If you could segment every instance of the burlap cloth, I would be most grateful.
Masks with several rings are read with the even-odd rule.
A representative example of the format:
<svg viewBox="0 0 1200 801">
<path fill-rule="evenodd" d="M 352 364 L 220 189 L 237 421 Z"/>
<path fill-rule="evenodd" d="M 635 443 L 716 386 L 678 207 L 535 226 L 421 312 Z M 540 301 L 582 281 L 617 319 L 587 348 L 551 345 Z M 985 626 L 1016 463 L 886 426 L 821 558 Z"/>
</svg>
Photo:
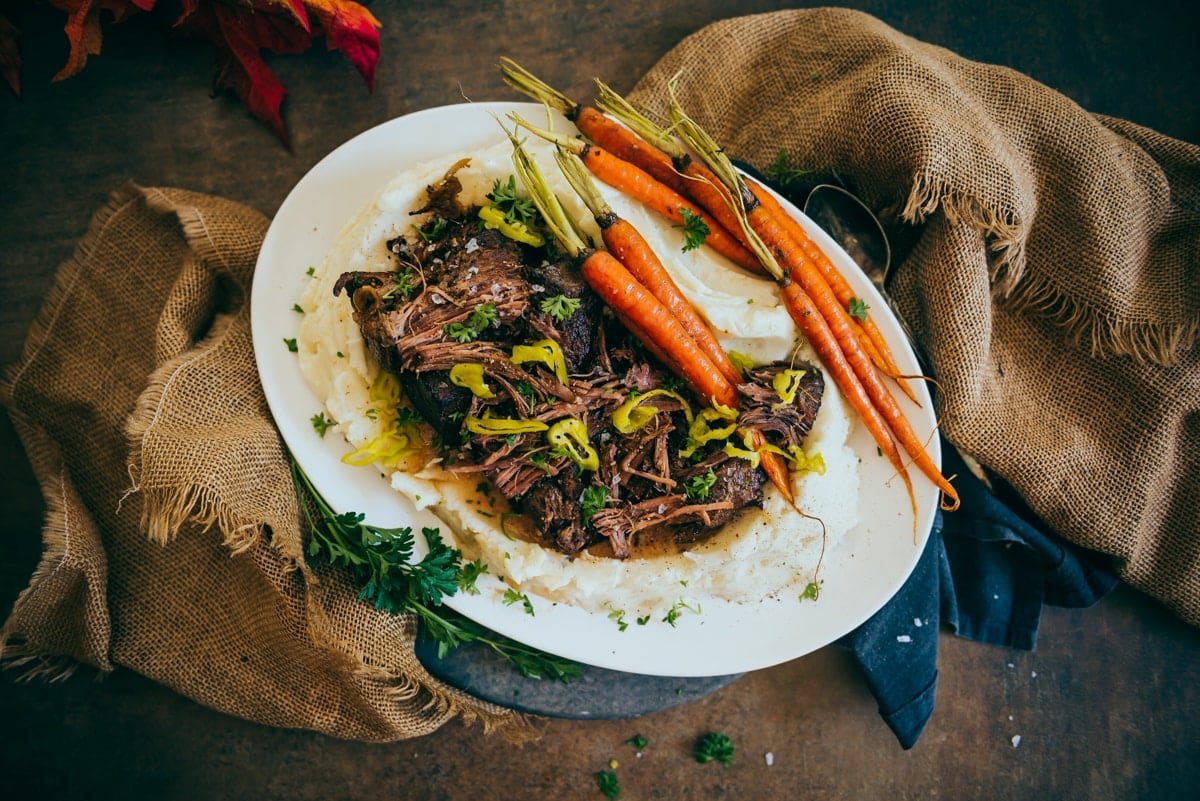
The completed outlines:
<svg viewBox="0 0 1200 801">
<path fill-rule="evenodd" d="M 718 22 L 685 40 L 643 79 L 632 96 L 660 108 L 667 78 L 682 68 L 683 103 L 738 157 L 764 167 L 785 147 L 796 162 L 852 176 L 869 203 L 923 226 L 920 238 L 891 287 L 941 383 L 939 411 L 946 436 L 1014 486 L 1055 531 L 1118 559 L 1125 580 L 1161 599 L 1191 623 L 1200 625 L 1200 486 L 1200 356 L 1197 352 L 1200 149 L 1118 120 L 1094 117 L 1049 89 L 1009 70 L 973 63 L 903 36 L 867 15 L 823 8 Z M 104 671 L 121 664 L 213 707 L 253 720 L 364 740 L 388 740 L 428 733 L 459 712 L 512 734 L 525 731 L 526 720 L 439 683 L 414 659 L 412 621 L 372 611 L 333 570 L 307 566 L 285 456 L 258 384 L 249 335 L 248 296 L 255 256 L 268 221 L 233 202 L 178 190 L 129 187 L 117 192 L 64 266 L 4 387 L 4 399 L 46 497 L 43 559 L 0 634 L 4 662 L 56 676 L 83 662 Z"/>
</svg>

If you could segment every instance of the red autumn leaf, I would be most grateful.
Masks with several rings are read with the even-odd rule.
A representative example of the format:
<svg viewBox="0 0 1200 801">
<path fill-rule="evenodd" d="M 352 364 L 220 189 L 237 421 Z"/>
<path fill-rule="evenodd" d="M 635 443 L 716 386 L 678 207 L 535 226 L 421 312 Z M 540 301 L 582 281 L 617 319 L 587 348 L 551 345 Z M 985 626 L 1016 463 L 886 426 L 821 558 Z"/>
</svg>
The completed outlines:
<svg viewBox="0 0 1200 801">
<path fill-rule="evenodd" d="M 369 91 L 373 91 L 375 70 L 380 50 L 378 30 L 382 25 L 366 8 L 350 0 L 306 0 L 309 7 L 315 12 L 326 35 L 328 49 L 341 51 L 363 76 Z"/>
<path fill-rule="evenodd" d="M 64 30 L 71 45 L 67 62 L 52 80 L 57 81 L 70 77 L 82 69 L 90 55 L 96 55 L 101 52 L 102 36 L 99 17 L 102 11 L 109 11 L 114 21 L 119 22 L 135 11 L 150 11 L 157 0 L 50 0 L 51 4 L 68 15 Z"/>
</svg>

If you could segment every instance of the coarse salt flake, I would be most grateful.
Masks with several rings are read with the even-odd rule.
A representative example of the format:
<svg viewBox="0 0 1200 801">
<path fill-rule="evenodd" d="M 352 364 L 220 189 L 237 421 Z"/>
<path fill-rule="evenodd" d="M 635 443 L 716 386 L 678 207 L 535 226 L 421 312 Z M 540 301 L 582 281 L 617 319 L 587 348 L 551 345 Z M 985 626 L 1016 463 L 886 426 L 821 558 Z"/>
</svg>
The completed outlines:
<svg viewBox="0 0 1200 801">
<path fill-rule="evenodd" d="M 1012 747 L 1015 748 L 1019 747 L 1020 743 L 1022 739 L 1021 735 L 1014 735 L 1011 739 Z"/>
<path fill-rule="evenodd" d="M 915 627 L 919 627 L 923 626 L 923 622 L 919 617 L 913 619 L 913 623 Z"/>
<path fill-rule="evenodd" d="M 769 767 L 773 765 L 774 761 L 774 757 L 773 752 L 766 752 L 764 756 L 765 764 Z"/>
<path fill-rule="evenodd" d="M 464 251 L 469 254 L 474 252 L 479 249 L 479 245 L 476 238 L 472 237 L 464 246 Z"/>
<path fill-rule="evenodd" d="M 912 639 L 910 635 L 898 635 L 896 641 L 902 643 L 911 643 Z"/>
</svg>

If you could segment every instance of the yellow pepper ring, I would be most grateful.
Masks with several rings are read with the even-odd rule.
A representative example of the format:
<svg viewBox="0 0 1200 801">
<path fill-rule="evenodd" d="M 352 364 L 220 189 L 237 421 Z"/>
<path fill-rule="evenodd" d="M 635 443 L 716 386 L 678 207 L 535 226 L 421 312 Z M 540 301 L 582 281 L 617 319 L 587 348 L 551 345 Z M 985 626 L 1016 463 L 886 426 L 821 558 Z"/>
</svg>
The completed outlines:
<svg viewBox="0 0 1200 801">
<path fill-rule="evenodd" d="M 496 230 L 509 239 L 536 247 L 544 245 L 544 238 L 532 231 L 524 223 L 517 221 L 508 221 L 503 210 L 493 205 L 480 208 L 478 215 L 486 228 Z"/>
<path fill-rule="evenodd" d="M 784 404 L 792 404 L 801 385 L 801 380 L 807 371 L 792 369 L 783 369 L 772 378 L 772 386 Z"/>
<path fill-rule="evenodd" d="M 588 441 L 588 435 L 586 425 L 583 421 L 576 418 L 566 418 L 552 425 L 547 433 L 547 440 L 553 445 L 563 449 L 572 460 L 583 470 L 597 471 L 599 467 L 598 454 Z"/>
</svg>

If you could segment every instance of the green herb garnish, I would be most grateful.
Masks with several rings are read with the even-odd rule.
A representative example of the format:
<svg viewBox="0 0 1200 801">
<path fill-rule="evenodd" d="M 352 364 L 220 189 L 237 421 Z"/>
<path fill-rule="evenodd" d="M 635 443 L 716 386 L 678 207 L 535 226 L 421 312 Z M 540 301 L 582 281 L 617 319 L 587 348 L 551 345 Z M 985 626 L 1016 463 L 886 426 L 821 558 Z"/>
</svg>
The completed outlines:
<svg viewBox="0 0 1200 801">
<path fill-rule="evenodd" d="M 447 221 L 443 218 L 438 217 L 432 220 L 424 226 L 415 226 L 415 230 L 424 242 L 429 243 L 441 237 L 445 232 L 447 225 Z"/>
<path fill-rule="evenodd" d="M 680 212 L 683 219 L 683 224 L 672 226 L 683 230 L 684 244 L 682 248 L 683 253 L 700 247 L 704 242 L 710 231 L 709 227 L 701 216 L 686 208 L 681 208 Z"/>
<path fill-rule="evenodd" d="M 816 581 L 809 581 L 799 596 L 800 601 L 809 600 L 815 601 L 819 599 L 820 590 L 820 582 Z"/>
<path fill-rule="evenodd" d="M 727 766 L 732 762 L 735 749 L 729 737 L 719 733 L 711 732 L 703 735 L 695 744 L 693 755 L 697 762 L 704 763 L 715 761 Z"/>
<path fill-rule="evenodd" d="M 618 798 L 620 791 L 619 781 L 615 772 L 608 770 L 601 770 L 595 774 L 595 778 L 597 786 L 600 791 L 609 801 L 613 801 Z"/>
<path fill-rule="evenodd" d="M 626 740 L 625 743 L 633 747 L 638 750 L 644 750 L 648 742 L 646 738 L 639 733 Z"/>
<path fill-rule="evenodd" d="M 292 310 L 297 313 L 304 314 L 305 312 L 303 308 L 298 304 L 293 304 Z"/>
<path fill-rule="evenodd" d="M 850 316 L 863 322 L 867 319 L 869 308 L 863 300 L 857 297 L 851 297 L 847 304 L 847 311 Z"/>
<path fill-rule="evenodd" d="M 608 487 L 590 485 L 583 491 L 581 499 L 581 519 L 584 526 L 589 524 L 593 515 L 605 505 L 609 495 Z"/>
<path fill-rule="evenodd" d="M 774 162 L 766 171 L 766 175 L 777 184 L 784 187 L 801 177 L 808 174 L 809 170 L 792 165 L 790 157 L 785 149 L 780 149 L 777 153 Z"/>
<path fill-rule="evenodd" d="M 322 439 L 329 429 L 337 425 L 337 422 L 329 418 L 326 418 L 323 411 L 311 417 L 310 421 L 314 429 Z"/>
<path fill-rule="evenodd" d="M 684 485 L 685 495 L 692 500 L 704 500 L 708 498 L 711 489 L 716 482 L 717 476 L 713 470 L 709 469 L 706 473 L 694 476 L 686 481 Z"/>
<path fill-rule="evenodd" d="M 543 299 L 539 306 L 540 310 L 558 322 L 562 322 L 568 319 L 578 311 L 581 305 L 581 299 L 569 297 L 559 294 Z"/>
<path fill-rule="evenodd" d="M 504 212 L 506 223 L 527 223 L 535 218 L 536 210 L 531 199 L 518 193 L 515 177 L 510 174 L 506 183 L 502 184 L 499 179 L 494 180 L 492 190 L 487 196 L 493 204 Z"/>
<path fill-rule="evenodd" d="M 535 612 L 531 601 L 527 595 L 516 591 L 511 588 L 507 588 L 503 596 L 502 601 L 505 605 L 512 605 L 518 602 L 522 603 L 525 613 L 531 616 L 535 616 Z"/>
<path fill-rule="evenodd" d="M 414 539 L 410 528 L 381 528 L 366 523 L 362 514 L 351 512 L 336 514 L 293 460 L 291 465 L 293 480 L 302 499 L 301 507 L 311 538 L 307 548 L 308 557 L 347 569 L 360 592 L 358 598 L 373 602 L 376 608 L 395 614 L 413 613 L 422 623 L 424 634 L 437 643 L 439 659 L 463 643 L 476 642 L 494 650 L 528 678 L 553 678 L 567 683 L 583 674 L 579 664 L 542 652 L 493 633 L 442 605 L 442 599 L 471 584 L 470 574 L 483 572 L 461 563 L 461 553 L 443 542 L 437 529 L 422 529 L 429 551 L 419 562 L 413 563 Z"/>
<path fill-rule="evenodd" d="M 298 347 L 297 340 L 294 338 L 289 339 L 285 337 L 283 340 L 289 352 L 295 353 L 298 352 Z"/>
<path fill-rule="evenodd" d="M 486 328 L 496 322 L 498 318 L 498 313 L 494 304 L 490 303 L 485 303 L 475 307 L 466 323 L 452 323 L 444 326 L 443 330 L 447 337 L 459 343 L 466 343 L 476 340 Z"/>
</svg>

